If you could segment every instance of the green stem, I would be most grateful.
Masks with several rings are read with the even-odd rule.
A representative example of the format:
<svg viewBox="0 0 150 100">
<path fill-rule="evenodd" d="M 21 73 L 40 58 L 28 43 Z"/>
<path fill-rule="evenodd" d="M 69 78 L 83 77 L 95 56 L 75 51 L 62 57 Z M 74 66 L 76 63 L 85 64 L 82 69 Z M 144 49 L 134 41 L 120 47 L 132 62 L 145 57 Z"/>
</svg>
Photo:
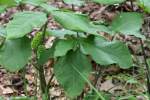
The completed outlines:
<svg viewBox="0 0 150 100">
<path fill-rule="evenodd" d="M 23 83 L 23 87 L 26 97 L 28 95 L 27 88 L 27 82 L 25 77 L 26 73 L 26 68 L 23 68 L 22 73 Z"/>
<path fill-rule="evenodd" d="M 41 90 L 42 94 L 45 94 L 46 90 L 45 92 L 46 86 L 46 82 L 45 77 L 44 70 L 43 66 L 39 66 L 39 71 L 38 69 L 40 83 Z"/>
<path fill-rule="evenodd" d="M 43 99 L 49 100 L 50 96 L 49 98 L 49 89 L 47 89 L 47 86 L 44 72 L 44 67 L 43 66 L 38 64 L 37 62 L 35 67 L 38 71 L 40 84 L 41 90 L 41 94 L 42 96 L 46 96 L 47 97 Z M 45 34 L 46 36 L 46 31 L 48 23 L 48 20 L 42 28 L 43 34 L 42 33 L 43 37 L 42 35 L 42 41 L 40 45 L 43 45 L 44 44 Z M 36 56 L 37 55 L 37 51 L 36 49 L 35 52 Z M 36 62 L 37 60 L 37 56 L 36 57 Z"/>
</svg>

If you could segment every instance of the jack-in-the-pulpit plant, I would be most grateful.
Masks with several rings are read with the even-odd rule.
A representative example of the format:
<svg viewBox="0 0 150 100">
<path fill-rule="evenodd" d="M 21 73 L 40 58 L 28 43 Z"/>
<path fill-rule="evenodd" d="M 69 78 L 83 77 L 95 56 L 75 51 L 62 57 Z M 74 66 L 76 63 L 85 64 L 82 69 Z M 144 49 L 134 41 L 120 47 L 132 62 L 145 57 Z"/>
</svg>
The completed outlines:
<svg viewBox="0 0 150 100">
<path fill-rule="evenodd" d="M 50 100 L 49 87 L 50 89 L 49 83 L 46 82 L 44 72 L 44 65 L 50 58 L 53 62 L 54 75 L 63 89 L 65 93 L 68 98 L 73 99 L 80 95 L 84 89 L 86 82 L 94 92 L 97 98 L 92 100 L 108 100 L 103 94 L 102 92 L 97 90 L 92 84 L 89 79 L 89 76 L 92 72 L 92 61 L 100 65 L 106 66 L 112 64 L 117 64 L 120 68 L 125 69 L 131 68 L 133 64 L 132 57 L 129 50 L 127 45 L 124 42 L 114 39 L 110 41 L 99 33 L 104 32 L 111 36 L 115 36 L 117 34 L 128 35 L 132 35 L 142 40 L 146 39 L 140 32 L 143 22 L 143 14 L 136 12 L 121 12 L 117 14 L 117 15 L 109 25 L 105 25 L 101 23 L 95 23 L 87 17 L 89 16 L 87 15 L 67 10 L 56 8 L 48 4 L 48 0 L 0 0 L 0 13 L 4 12 L 9 8 L 14 7 L 18 7 L 19 11 L 12 15 L 12 17 L 6 25 L 0 25 L 0 35 L 1 39 L 0 48 L 0 65 L 9 71 L 14 72 L 18 71 L 24 68 L 28 63 L 33 62 L 33 64 L 39 74 L 40 85 L 41 89 L 41 95 L 43 96 L 43 100 Z M 85 2 L 93 2 L 101 4 L 108 5 L 118 4 L 126 2 L 126 0 L 63 0 L 65 3 L 80 6 L 85 5 Z M 147 12 L 150 12 L 150 0 L 137 0 L 137 5 L 142 8 Z M 48 27 L 49 21 L 49 15 L 58 23 L 59 23 L 62 29 L 52 29 Z M 41 9 L 40 11 L 27 11 L 23 8 L 26 4 L 34 6 Z M 48 48 L 45 47 L 46 39 L 51 36 L 55 37 L 52 45 Z M 30 33 L 35 29 L 37 29 L 34 38 Z M 32 99 L 27 97 L 26 99 L 12 99 L 15 100 L 28 100 Z"/>
</svg>

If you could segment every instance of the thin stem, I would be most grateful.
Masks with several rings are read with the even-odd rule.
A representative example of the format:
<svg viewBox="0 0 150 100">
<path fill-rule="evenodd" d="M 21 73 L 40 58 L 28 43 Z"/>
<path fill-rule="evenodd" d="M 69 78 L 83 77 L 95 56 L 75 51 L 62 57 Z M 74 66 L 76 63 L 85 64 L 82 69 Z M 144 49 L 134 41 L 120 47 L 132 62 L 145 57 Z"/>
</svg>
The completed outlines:
<svg viewBox="0 0 150 100">
<path fill-rule="evenodd" d="M 44 67 L 40 65 L 39 66 L 39 78 L 41 87 L 42 95 L 44 94 L 45 96 L 46 94 L 47 100 L 49 100 L 50 96 L 49 98 L 49 89 L 47 89 L 47 86 L 44 72 Z M 46 36 L 46 31 L 48 23 L 48 20 L 43 27 L 42 41 L 43 42 L 40 44 L 44 44 L 45 34 Z"/>
<path fill-rule="evenodd" d="M 48 91 L 47 86 L 44 72 L 44 67 L 43 66 L 38 64 L 37 61 L 37 50 L 38 49 L 34 50 L 34 52 L 36 56 L 35 55 L 36 60 L 36 64 L 34 64 L 34 65 L 38 72 L 39 76 L 40 85 L 41 89 L 41 93 L 42 97 L 44 95 L 46 95 L 47 99 L 46 97 L 46 100 L 49 100 L 50 96 L 49 98 L 49 89 Z M 40 45 L 43 45 L 44 44 L 45 34 L 46 36 L 46 31 L 48 23 L 48 21 L 47 21 L 42 28 L 42 32 L 43 30 L 42 35 L 42 41 Z"/>
<path fill-rule="evenodd" d="M 45 77 L 44 70 L 43 66 L 39 66 L 40 71 L 39 69 L 38 73 L 39 71 L 39 77 L 41 88 L 42 94 L 45 94 L 46 82 Z"/>
<path fill-rule="evenodd" d="M 149 74 L 150 76 L 150 71 L 149 66 L 147 62 L 147 59 L 144 47 L 144 45 L 141 39 L 140 38 L 140 42 L 143 55 L 144 59 L 144 61 L 146 68 L 147 72 L 146 70 L 147 83 L 147 86 L 149 94 L 150 94 L 150 78 Z"/>
<path fill-rule="evenodd" d="M 143 55 L 145 66 L 147 71 L 146 72 L 147 81 L 147 85 L 149 96 L 150 94 L 150 70 L 149 66 L 147 62 L 147 59 L 144 47 L 144 44 L 141 38 L 140 41 L 140 42 Z M 131 6 L 132 7 L 132 11 L 134 11 L 134 7 L 133 2 L 134 1 L 130 0 Z"/>
<path fill-rule="evenodd" d="M 100 73 L 101 75 L 98 64 L 96 64 L 96 70 L 99 70 L 97 71 L 96 71 L 95 80 L 96 80 L 94 84 L 95 88 L 97 84 L 99 79 Z"/>
<path fill-rule="evenodd" d="M 131 4 L 132 11 L 134 11 L 134 7 L 133 2 L 134 1 L 130 0 L 130 4 Z"/>
<path fill-rule="evenodd" d="M 23 68 L 22 73 L 23 83 L 23 87 L 26 97 L 28 95 L 27 88 L 27 82 L 25 77 L 26 73 L 26 68 Z"/>
<path fill-rule="evenodd" d="M 44 43 L 44 41 L 46 33 L 47 26 L 49 22 L 50 21 L 47 21 L 44 26 L 43 28 L 43 32 L 42 43 Z"/>
<path fill-rule="evenodd" d="M 51 86 L 52 79 L 54 78 L 54 74 L 53 73 L 49 80 L 47 85 L 47 89 L 49 89 Z"/>
</svg>

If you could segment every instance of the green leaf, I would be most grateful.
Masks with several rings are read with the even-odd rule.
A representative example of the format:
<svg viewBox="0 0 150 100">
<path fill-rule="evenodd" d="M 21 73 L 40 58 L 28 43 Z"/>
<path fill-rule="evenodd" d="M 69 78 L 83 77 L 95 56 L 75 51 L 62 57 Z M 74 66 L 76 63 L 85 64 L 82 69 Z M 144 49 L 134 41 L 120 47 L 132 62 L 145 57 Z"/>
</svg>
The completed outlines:
<svg viewBox="0 0 150 100">
<path fill-rule="evenodd" d="M 101 24 L 97 25 L 93 25 L 95 24 L 92 25 L 94 30 L 97 32 L 105 32 L 111 34 L 112 33 L 109 27 L 105 27 L 107 26 Z M 99 34 L 98 33 L 98 35 L 99 35 Z"/>
<path fill-rule="evenodd" d="M 123 2 L 127 0 L 91 0 L 91 1 L 102 4 L 108 4 L 109 5 L 114 4 L 118 4 Z"/>
<path fill-rule="evenodd" d="M 65 56 L 67 52 L 75 47 L 76 41 L 72 39 L 68 39 L 66 40 L 59 40 L 55 48 L 54 57 Z"/>
<path fill-rule="evenodd" d="M 0 14 L 4 12 L 6 10 L 7 6 L 5 5 L 0 5 Z"/>
<path fill-rule="evenodd" d="M 93 34 L 96 34 L 97 31 L 106 32 L 108 32 L 109 29 L 106 29 L 108 28 L 102 25 L 93 25 L 90 21 L 87 16 L 82 14 L 78 14 L 73 12 L 57 11 L 53 11 L 52 14 L 56 21 L 60 24 L 65 28 L 69 30 L 75 31 L 78 32 L 85 32 Z M 67 18 L 67 22 L 66 20 Z"/>
<path fill-rule="evenodd" d="M 54 58 L 55 44 L 55 42 L 52 47 L 47 49 L 43 46 L 42 45 L 38 47 L 38 52 L 37 50 L 38 58 L 38 62 L 37 60 L 38 64 L 42 65 L 46 63 L 50 58 Z"/>
<path fill-rule="evenodd" d="M 84 100 L 99 100 L 100 99 L 98 95 L 93 91 L 89 91 L 84 98 Z"/>
<path fill-rule="evenodd" d="M 42 65 L 46 63 L 49 59 L 54 58 L 54 56 L 55 48 L 58 42 L 58 40 L 56 39 L 53 44 L 51 48 L 45 48 L 45 46 L 44 45 L 40 45 L 38 48 L 37 52 L 38 58 L 38 62 L 37 60 L 38 64 Z"/>
<path fill-rule="evenodd" d="M 0 50 L 0 65 L 2 65 L 2 66 L 10 71 L 14 72 L 19 70 L 22 69 L 28 62 L 30 56 L 31 58 L 31 52 L 32 52 L 30 44 L 30 40 L 28 38 L 24 37 L 23 38 L 11 40 L 6 40 L 4 44 Z"/>
<path fill-rule="evenodd" d="M 89 38 L 88 39 L 84 39 L 81 43 L 82 51 L 83 52 L 86 54 L 91 56 L 93 60 L 99 64 L 104 65 L 115 64 L 113 63 L 119 64 L 120 68 L 125 68 L 123 69 L 130 68 L 132 65 L 132 60 L 131 55 L 126 45 L 125 45 L 121 42 L 117 41 L 109 42 L 99 39 L 95 39 Z"/>
<path fill-rule="evenodd" d="M 8 100 L 37 100 L 36 97 L 31 97 L 23 96 L 20 96 L 16 97 L 10 97 L 10 99 Z"/>
<path fill-rule="evenodd" d="M 139 3 L 140 7 L 144 9 L 144 11 L 148 12 L 149 14 L 150 12 L 150 1 L 148 0 L 138 0 L 138 5 Z"/>
<path fill-rule="evenodd" d="M 40 7 L 41 7 L 49 13 L 50 13 L 55 10 L 59 10 L 59 9 L 51 5 L 49 5 L 45 3 L 41 4 Z"/>
<path fill-rule="evenodd" d="M 48 0 L 22 0 L 21 3 L 30 4 L 36 6 L 38 6 L 46 2 Z"/>
<path fill-rule="evenodd" d="M 18 38 L 22 37 L 32 31 L 34 28 L 41 27 L 46 23 L 47 19 L 46 14 L 45 14 L 41 12 L 23 11 L 25 12 L 21 12 L 17 13 L 13 16 L 13 20 L 8 23 L 6 28 L 7 34 L 7 38 L 10 39 Z"/>
<path fill-rule="evenodd" d="M 117 100 L 137 100 L 137 99 L 134 95 L 130 95 L 128 96 L 120 97 L 119 96 Z"/>
<path fill-rule="evenodd" d="M 142 27 L 143 22 L 143 18 L 142 14 L 134 12 L 125 12 L 127 13 L 122 13 L 117 16 L 113 21 L 111 25 L 111 29 L 115 32 L 117 33 L 118 32 L 125 35 L 133 35 L 137 37 L 145 37 L 141 35 L 140 32 L 139 32 Z"/>
<path fill-rule="evenodd" d="M 88 78 L 89 74 L 91 71 L 91 64 L 85 55 L 84 55 L 78 50 L 76 51 L 72 51 L 68 52 L 66 56 L 59 58 L 54 67 L 54 72 L 59 83 L 61 84 L 68 96 L 73 98 L 74 97 L 79 96 L 82 91 L 85 85 L 85 81 L 82 77 L 82 75 L 87 78 Z"/>
<path fill-rule="evenodd" d="M 54 30 L 49 29 L 47 30 L 47 34 L 51 35 L 49 36 L 61 37 L 59 38 L 64 38 L 65 35 L 77 35 L 77 32 L 72 31 L 64 29 L 60 30 Z"/>
<path fill-rule="evenodd" d="M 123 35 L 132 35 L 138 38 L 140 38 L 144 40 L 147 38 L 139 31 L 134 31 L 136 32 L 129 32 Z"/>
<path fill-rule="evenodd" d="M 61 24 L 64 28 L 74 31 L 81 32 L 93 32 L 93 29 L 91 30 L 92 27 L 90 22 L 88 18 L 86 18 L 88 17 L 82 14 L 79 14 L 72 12 L 56 11 L 53 11 L 52 14 L 56 21 Z M 67 22 L 66 20 L 67 18 Z"/>
<path fill-rule="evenodd" d="M 0 0 L 0 5 L 9 6 L 7 7 L 16 6 L 16 4 L 15 0 Z"/>
<path fill-rule="evenodd" d="M 79 6 L 81 6 L 85 3 L 84 0 L 62 0 L 67 4 L 71 4 Z"/>
<path fill-rule="evenodd" d="M 11 97 L 10 100 L 32 100 L 28 97 Z"/>
<path fill-rule="evenodd" d="M 99 96 L 95 91 L 91 90 L 85 95 L 84 100 L 110 100 L 111 99 L 111 95 L 109 94 L 104 93 L 106 92 L 101 92 L 101 94 L 103 97 L 103 99 L 99 97 Z"/>
<path fill-rule="evenodd" d="M 4 98 L 2 97 L 0 97 L 0 100 L 4 100 Z"/>
<path fill-rule="evenodd" d="M 0 26 L 0 36 L 5 37 L 6 37 L 6 29 L 4 27 Z"/>
</svg>

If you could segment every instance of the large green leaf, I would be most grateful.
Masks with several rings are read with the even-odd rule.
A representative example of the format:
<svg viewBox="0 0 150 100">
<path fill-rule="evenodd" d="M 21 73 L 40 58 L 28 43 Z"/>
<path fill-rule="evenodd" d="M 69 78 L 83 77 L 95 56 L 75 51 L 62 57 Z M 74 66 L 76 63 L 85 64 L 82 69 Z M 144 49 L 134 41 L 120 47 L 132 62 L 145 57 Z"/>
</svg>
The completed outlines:
<svg viewBox="0 0 150 100">
<path fill-rule="evenodd" d="M 72 49 L 74 49 L 76 42 L 76 41 L 72 39 L 68 39 L 66 40 L 59 40 L 55 48 L 54 57 L 65 56 L 68 51 Z"/>
<path fill-rule="evenodd" d="M 102 4 L 116 4 L 124 2 L 126 0 L 91 0 L 91 1 Z"/>
<path fill-rule="evenodd" d="M 7 38 L 11 39 L 14 38 L 18 38 L 22 37 L 33 30 L 34 28 L 39 27 L 40 27 L 45 24 L 45 23 L 47 19 L 46 14 L 45 14 L 41 12 L 23 11 L 25 12 L 21 12 L 17 13 L 13 16 L 13 20 L 8 23 L 6 28 L 7 34 Z"/>
<path fill-rule="evenodd" d="M 126 45 L 125 45 L 121 42 L 118 41 L 110 42 L 105 41 L 99 38 L 100 39 L 93 39 L 93 36 L 92 38 L 84 39 L 81 43 L 82 51 L 86 54 L 91 56 L 93 60 L 97 62 L 98 64 L 105 65 L 113 64 L 115 63 L 120 65 L 120 67 L 125 69 L 126 68 L 130 68 L 132 65 L 132 61 L 131 54 L 130 54 L 128 49 Z"/>
<path fill-rule="evenodd" d="M 142 14 L 134 12 L 125 12 L 127 13 L 122 13 L 117 16 L 113 21 L 111 25 L 111 29 L 115 32 L 117 33 L 117 32 L 127 35 L 133 35 L 137 37 L 141 37 L 141 38 L 143 37 L 139 32 L 142 27 L 143 22 L 143 18 Z"/>
<path fill-rule="evenodd" d="M 105 31 L 108 32 L 108 30 L 105 26 L 101 26 L 101 28 L 99 24 L 98 26 L 92 24 L 86 15 L 74 13 L 74 12 L 57 11 L 56 11 L 53 11 L 52 14 L 57 22 L 61 24 L 64 28 L 74 31 L 81 32 L 94 33 L 98 31 L 105 32 Z M 67 18 L 67 22 L 66 20 Z"/>
<path fill-rule="evenodd" d="M 73 12 L 69 12 L 59 11 L 53 11 L 52 14 L 57 22 L 59 22 L 64 28 L 69 29 L 75 31 L 88 32 L 91 26 L 90 23 L 89 18 L 88 20 L 87 16 L 81 14 L 77 14 Z M 67 18 L 67 22 L 66 20 Z"/>
<path fill-rule="evenodd" d="M 141 8 L 142 7 L 146 12 L 150 13 L 150 1 L 148 0 L 138 0 L 138 2 Z"/>
<path fill-rule="evenodd" d="M 85 84 L 85 80 L 83 79 L 82 75 L 86 78 L 88 78 L 89 74 L 91 71 L 91 64 L 85 55 L 83 54 L 78 50 L 76 51 L 70 51 L 66 56 L 59 58 L 54 67 L 54 72 L 59 83 L 61 84 L 68 96 L 73 97 L 77 96 L 78 95 L 82 92 L 83 89 Z"/>
<path fill-rule="evenodd" d="M 85 3 L 84 0 L 62 0 L 67 4 L 71 4 L 79 6 L 83 5 Z"/>
<path fill-rule="evenodd" d="M 23 68 L 28 62 L 29 57 L 31 57 L 31 53 L 32 49 L 31 51 L 30 40 L 28 38 L 24 37 L 23 38 L 11 40 L 6 40 L 4 44 L 0 50 L 0 65 L 2 65 L 2 66 L 10 71 L 15 72 L 13 71 L 17 71 Z"/>
</svg>

